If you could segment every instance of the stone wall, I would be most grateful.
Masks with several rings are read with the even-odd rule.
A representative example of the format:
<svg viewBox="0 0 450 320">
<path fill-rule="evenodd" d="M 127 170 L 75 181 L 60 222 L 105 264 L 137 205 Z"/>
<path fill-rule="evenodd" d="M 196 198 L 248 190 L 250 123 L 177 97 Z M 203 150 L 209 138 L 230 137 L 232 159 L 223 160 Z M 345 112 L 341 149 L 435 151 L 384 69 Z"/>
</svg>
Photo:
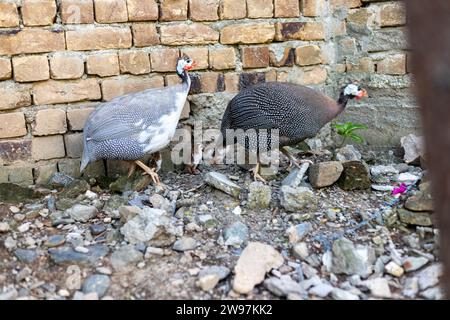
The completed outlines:
<svg viewBox="0 0 450 320">
<path fill-rule="evenodd" d="M 199 119 L 212 128 L 217 126 L 227 102 L 243 87 L 262 81 L 286 81 L 312 86 L 336 98 L 342 85 L 350 81 L 357 81 L 368 90 L 370 97 L 361 103 L 351 103 L 340 120 L 350 120 L 368 125 L 370 129 L 364 133 L 370 146 L 398 146 L 400 136 L 419 129 L 417 108 L 409 90 L 411 79 L 409 74 L 405 12 L 401 1 L 346 0 L 55 0 L 0 0 L 0 182 L 8 181 L 25 184 L 33 182 L 42 183 L 56 170 L 77 176 L 78 172 L 83 124 L 89 113 L 102 101 L 107 101 L 122 94 L 179 82 L 174 70 L 176 58 L 185 52 L 198 62 L 193 78 L 191 94 L 183 114 L 183 121 L 188 125 Z M 87 175 L 116 169 L 106 168 L 99 162 L 89 168 Z"/>
</svg>

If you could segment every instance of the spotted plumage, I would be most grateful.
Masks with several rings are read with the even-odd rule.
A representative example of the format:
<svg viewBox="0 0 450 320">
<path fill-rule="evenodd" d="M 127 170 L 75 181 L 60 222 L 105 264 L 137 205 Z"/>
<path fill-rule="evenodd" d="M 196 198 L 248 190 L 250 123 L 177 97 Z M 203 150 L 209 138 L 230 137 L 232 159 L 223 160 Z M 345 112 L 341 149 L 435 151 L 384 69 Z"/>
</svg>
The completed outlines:
<svg viewBox="0 0 450 320">
<path fill-rule="evenodd" d="M 102 104 L 88 117 L 84 129 L 84 147 L 81 168 L 81 172 L 91 162 L 101 159 L 138 160 L 146 154 L 151 154 L 159 151 L 169 144 L 175 133 L 179 118 L 190 88 L 190 79 L 186 71 L 191 68 L 192 62 L 187 56 L 179 59 L 177 66 L 177 73 L 183 79 L 182 83 L 173 86 L 146 90 L 118 97 L 108 102 Z"/>
<path fill-rule="evenodd" d="M 225 138 L 227 129 L 240 129 L 245 130 L 254 129 L 257 133 L 262 129 L 272 130 L 278 128 L 280 146 L 294 145 L 308 138 L 314 137 L 323 126 L 342 112 L 348 100 L 358 96 L 361 90 L 358 86 L 351 84 L 347 86 L 342 90 L 340 98 L 337 102 L 315 90 L 307 87 L 288 83 L 266 82 L 244 89 L 230 101 L 223 116 L 221 128 L 222 134 Z M 246 141 L 246 148 L 255 149 L 258 140 L 251 136 Z"/>
</svg>

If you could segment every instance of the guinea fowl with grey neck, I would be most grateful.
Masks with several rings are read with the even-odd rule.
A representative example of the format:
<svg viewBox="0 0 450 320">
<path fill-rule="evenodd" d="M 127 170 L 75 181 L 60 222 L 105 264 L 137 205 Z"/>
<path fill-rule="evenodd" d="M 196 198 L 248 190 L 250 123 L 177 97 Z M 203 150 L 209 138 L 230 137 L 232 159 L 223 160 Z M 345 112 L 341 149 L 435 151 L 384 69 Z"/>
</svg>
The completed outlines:
<svg viewBox="0 0 450 320">
<path fill-rule="evenodd" d="M 155 88 L 121 96 L 100 105 L 90 115 L 85 124 L 83 138 L 84 146 L 80 172 L 84 170 L 89 163 L 102 159 L 131 160 L 129 177 L 137 165 L 143 169 L 152 178 L 153 182 L 159 185 L 160 181 L 157 172 L 160 166 L 160 160 L 157 161 L 157 168 L 150 168 L 139 160 L 147 154 L 152 154 L 160 159 L 159 151 L 167 146 L 173 137 L 192 82 L 187 72 L 194 67 L 194 62 L 186 55 L 177 60 L 176 72 L 182 80 L 181 84 L 160 88 Z"/>
<path fill-rule="evenodd" d="M 259 130 L 264 129 L 268 131 L 276 129 L 279 134 L 279 148 L 294 164 L 298 165 L 296 158 L 284 147 L 295 145 L 308 138 L 314 137 L 323 126 L 338 116 L 345 108 L 349 100 L 356 98 L 358 100 L 368 95 L 365 90 L 354 84 L 349 84 L 342 89 L 338 100 L 336 101 L 318 91 L 305 86 L 288 83 L 268 82 L 248 87 L 235 96 L 229 103 L 222 118 L 221 131 L 223 139 L 222 144 L 234 144 L 236 140 L 230 141 L 226 140 L 227 130 L 245 130 L 254 129 L 257 133 L 256 137 L 249 136 L 244 139 L 245 149 L 255 152 L 258 148 L 258 141 L 261 140 Z M 253 170 L 255 179 L 264 180 L 259 174 L 259 161 Z M 270 135 L 268 135 L 268 142 L 270 142 Z"/>
</svg>

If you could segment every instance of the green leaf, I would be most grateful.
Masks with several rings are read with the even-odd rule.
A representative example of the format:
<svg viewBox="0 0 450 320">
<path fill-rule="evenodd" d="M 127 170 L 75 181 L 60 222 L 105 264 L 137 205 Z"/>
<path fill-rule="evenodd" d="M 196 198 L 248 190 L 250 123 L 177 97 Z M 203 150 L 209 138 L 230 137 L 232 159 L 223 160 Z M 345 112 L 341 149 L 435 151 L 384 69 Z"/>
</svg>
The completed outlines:
<svg viewBox="0 0 450 320">
<path fill-rule="evenodd" d="M 357 142 L 362 143 L 364 142 L 364 139 L 360 136 L 356 134 L 352 133 L 349 136 L 351 139 Z"/>
</svg>

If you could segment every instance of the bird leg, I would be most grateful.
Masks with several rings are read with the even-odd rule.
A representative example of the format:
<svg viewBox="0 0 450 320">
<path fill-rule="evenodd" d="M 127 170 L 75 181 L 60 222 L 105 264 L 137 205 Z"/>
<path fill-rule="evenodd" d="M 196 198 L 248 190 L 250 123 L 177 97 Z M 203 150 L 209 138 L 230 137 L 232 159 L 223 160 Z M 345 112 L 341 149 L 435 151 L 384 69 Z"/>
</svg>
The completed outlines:
<svg viewBox="0 0 450 320">
<path fill-rule="evenodd" d="M 258 162 L 255 167 L 249 170 L 251 172 L 252 172 L 254 177 L 254 181 L 258 181 L 259 180 L 264 183 L 268 183 L 267 182 L 259 173 L 260 167 L 260 163 Z"/>
<path fill-rule="evenodd" d="M 292 153 L 284 147 L 283 147 L 279 150 L 288 157 L 291 163 L 292 164 L 293 164 L 298 168 L 300 168 L 302 163 L 308 163 L 312 164 L 314 163 L 310 160 L 303 160 L 305 159 L 300 160 L 296 159 L 294 155 L 292 155 Z"/>
<path fill-rule="evenodd" d="M 185 168 L 188 173 L 193 175 L 197 175 L 201 173 L 201 172 L 197 167 L 197 165 L 193 164 L 186 164 Z"/>
<path fill-rule="evenodd" d="M 161 186 L 160 178 L 159 177 L 157 173 L 155 168 L 150 168 L 140 161 L 136 159 L 135 163 L 140 167 L 151 177 L 153 181 L 156 185 Z"/>
<path fill-rule="evenodd" d="M 129 162 L 129 165 L 128 176 L 126 177 L 130 178 L 133 174 L 135 172 L 136 164 L 133 160 L 132 162 Z"/>
</svg>

